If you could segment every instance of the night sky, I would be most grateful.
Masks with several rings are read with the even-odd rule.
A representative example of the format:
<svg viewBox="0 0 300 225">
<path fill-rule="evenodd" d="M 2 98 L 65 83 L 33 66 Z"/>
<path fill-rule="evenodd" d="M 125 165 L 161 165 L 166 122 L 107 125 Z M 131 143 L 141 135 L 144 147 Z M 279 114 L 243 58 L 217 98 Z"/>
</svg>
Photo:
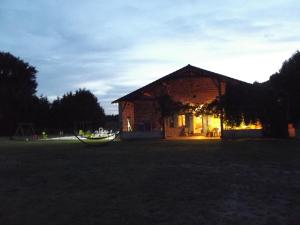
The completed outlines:
<svg viewBox="0 0 300 225">
<path fill-rule="evenodd" d="M 107 114 L 117 113 L 117 105 L 111 105 L 111 101 L 124 95 L 154 80 L 189 64 L 248 82 L 264 81 L 281 67 L 282 62 L 293 54 L 300 46 L 300 0 L 249 1 L 239 0 L 221 1 L 213 0 L 207 1 L 185 0 L 124 0 L 120 1 L 114 0 L 105 1 L 97 0 L 0 0 L 0 51 L 9 52 L 19 57 L 37 68 L 38 95 L 42 94 L 53 100 L 69 91 L 73 91 L 79 88 L 87 88 L 95 94 Z"/>
</svg>

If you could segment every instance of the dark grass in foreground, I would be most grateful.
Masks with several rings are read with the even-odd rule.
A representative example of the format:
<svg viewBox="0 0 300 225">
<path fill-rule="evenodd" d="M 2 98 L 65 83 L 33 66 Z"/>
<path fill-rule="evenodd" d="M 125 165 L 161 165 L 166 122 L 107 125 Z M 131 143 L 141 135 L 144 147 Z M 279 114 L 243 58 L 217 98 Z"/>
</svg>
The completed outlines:
<svg viewBox="0 0 300 225">
<path fill-rule="evenodd" d="M 126 224 L 135 225 L 168 224 L 172 225 L 193 224 L 221 224 L 232 225 L 236 224 L 293 225 L 300 224 L 300 142 L 289 140 L 270 140 L 250 141 L 152 141 L 118 142 L 102 147 L 88 148 L 77 142 L 16 142 L 4 141 L 0 142 L 0 225 L 6 225 L 73 224 L 71 225 L 108 224 Z"/>
</svg>

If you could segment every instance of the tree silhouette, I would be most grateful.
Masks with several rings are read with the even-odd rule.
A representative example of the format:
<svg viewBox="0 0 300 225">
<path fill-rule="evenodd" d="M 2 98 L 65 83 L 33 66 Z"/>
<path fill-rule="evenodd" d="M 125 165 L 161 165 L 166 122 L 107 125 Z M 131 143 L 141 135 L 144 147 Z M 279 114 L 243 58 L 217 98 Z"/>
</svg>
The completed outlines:
<svg viewBox="0 0 300 225">
<path fill-rule="evenodd" d="M 53 122 L 52 123 L 56 128 L 70 132 L 72 132 L 75 124 L 82 123 L 90 123 L 90 129 L 95 129 L 99 127 L 104 125 L 105 120 L 105 116 L 103 108 L 99 104 L 97 99 L 90 91 L 83 89 L 79 89 L 74 93 L 70 92 L 66 94 L 60 99 L 59 98 L 53 102 L 50 113 Z"/>
<path fill-rule="evenodd" d="M 200 113 L 213 114 L 219 114 L 223 111 L 225 123 L 230 126 L 239 126 L 243 121 L 246 125 L 259 122 L 263 125 L 266 136 L 279 137 L 288 137 L 287 129 L 286 104 L 280 97 L 274 89 L 268 82 L 263 83 L 261 84 L 256 82 L 253 84 L 240 83 L 236 84 L 228 84 L 224 95 L 220 99 L 216 99 L 210 103 L 204 105 L 201 109 Z"/>
<path fill-rule="evenodd" d="M 226 87 L 226 91 L 219 101 L 214 101 L 206 106 L 207 110 L 214 109 L 216 114 L 221 108 L 224 109 L 226 123 L 233 126 L 239 125 L 243 121 L 247 124 L 259 120 L 263 125 L 266 135 L 276 137 L 288 137 L 287 124 L 289 122 L 296 124 L 300 122 L 300 90 L 299 86 L 300 80 L 300 52 L 296 51 L 291 57 L 283 63 L 279 72 L 272 75 L 269 80 L 263 83 L 245 84 L 228 84 Z"/>
<path fill-rule="evenodd" d="M 9 53 L 0 52 L 0 125 L 0 135 L 11 135 L 14 131 L 18 122 L 22 122 L 30 120 L 33 102 L 36 91 L 37 84 L 36 80 L 36 76 L 37 70 L 32 66 L 20 59 L 16 57 Z"/>
<path fill-rule="evenodd" d="M 281 101 L 286 105 L 286 112 L 289 122 L 296 124 L 300 122 L 300 90 L 299 86 L 300 82 L 300 52 L 296 51 L 290 58 L 283 63 L 281 68 L 278 73 L 273 74 L 270 78 L 269 85 L 273 87 Z"/>
<path fill-rule="evenodd" d="M 37 97 L 35 96 L 33 99 L 33 104 L 32 108 L 31 119 L 30 121 L 33 121 L 35 124 L 36 131 L 40 134 L 44 131 L 49 132 L 48 129 L 49 128 L 51 124 L 50 115 L 50 104 L 47 98 L 48 97 L 43 96 Z"/>
</svg>

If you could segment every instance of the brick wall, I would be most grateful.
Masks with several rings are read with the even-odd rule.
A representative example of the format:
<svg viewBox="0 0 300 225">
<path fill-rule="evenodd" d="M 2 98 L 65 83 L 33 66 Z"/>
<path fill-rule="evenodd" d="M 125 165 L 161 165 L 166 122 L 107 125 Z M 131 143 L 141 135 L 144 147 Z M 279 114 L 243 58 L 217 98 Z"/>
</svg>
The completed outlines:
<svg viewBox="0 0 300 225">
<path fill-rule="evenodd" d="M 186 79 L 181 79 L 170 81 L 168 84 L 168 93 L 176 100 L 178 100 L 184 103 L 188 103 L 201 104 L 205 103 L 205 102 L 213 100 L 217 95 L 218 97 L 218 89 L 216 85 L 211 79 L 207 78 L 188 78 Z"/>
<path fill-rule="evenodd" d="M 149 88 L 149 87 L 145 90 L 145 94 L 153 96 L 157 96 L 163 93 L 172 96 L 173 99 L 185 103 L 203 104 L 204 103 L 213 100 L 218 94 L 218 90 L 217 83 L 211 79 L 206 77 L 193 78 L 187 77 L 189 78 L 182 78 L 166 81 L 159 84 L 154 87 Z M 222 89 L 222 93 L 225 93 L 225 84 L 223 81 L 221 85 Z"/>
<path fill-rule="evenodd" d="M 134 126 L 134 104 L 131 102 L 119 102 L 119 115 L 122 115 L 120 116 L 119 117 L 120 126 L 123 132 L 124 131 L 128 131 L 128 126 L 127 119 L 130 118 L 131 124 L 133 128 Z"/>
<path fill-rule="evenodd" d="M 135 126 L 135 130 L 140 131 L 148 131 L 152 130 L 159 131 L 161 130 L 160 119 L 160 114 L 154 101 L 135 101 L 134 104 L 134 109 L 135 121 L 134 119 Z"/>
<path fill-rule="evenodd" d="M 180 78 L 163 82 L 153 87 L 149 87 L 144 89 L 144 94 L 148 96 L 158 96 L 162 94 L 167 94 L 171 96 L 175 101 L 179 101 L 185 103 L 202 104 L 213 100 L 219 95 L 218 91 L 217 82 L 209 78 L 205 77 L 196 78 L 194 77 L 189 77 L 185 78 Z M 160 115 L 153 101 L 135 101 L 133 102 L 127 102 L 126 106 L 124 102 L 119 102 L 120 110 L 123 109 L 123 111 L 119 111 L 121 116 L 121 120 L 123 131 L 128 131 L 127 126 L 127 118 L 130 116 L 134 130 L 139 131 L 148 131 L 150 130 L 157 131 L 161 130 L 160 119 Z M 166 132 L 167 136 L 179 136 L 182 132 L 182 128 L 171 128 L 166 125 Z M 225 93 L 225 84 L 226 83 L 222 82 L 221 87 L 223 93 Z"/>
</svg>

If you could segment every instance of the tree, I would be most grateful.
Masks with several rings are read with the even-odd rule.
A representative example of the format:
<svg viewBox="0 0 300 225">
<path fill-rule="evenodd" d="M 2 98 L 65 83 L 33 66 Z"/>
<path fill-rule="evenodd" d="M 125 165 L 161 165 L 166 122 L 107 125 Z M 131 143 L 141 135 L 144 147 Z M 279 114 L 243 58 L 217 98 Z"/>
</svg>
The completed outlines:
<svg viewBox="0 0 300 225">
<path fill-rule="evenodd" d="M 170 95 L 166 94 L 163 94 L 157 97 L 156 96 L 157 108 L 160 113 L 160 122 L 162 126 L 162 131 L 164 136 L 165 134 L 165 119 L 170 116 L 174 115 L 174 114 L 180 112 L 178 111 L 183 111 L 187 110 L 189 106 L 182 103 L 178 101 L 173 100 L 173 99 Z"/>
<path fill-rule="evenodd" d="M 29 121 L 33 121 L 35 123 L 35 127 L 38 132 L 38 133 L 42 133 L 43 131 L 47 131 L 48 133 L 48 128 L 49 128 L 51 123 L 50 118 L 50 104 L 47 98 L 48 97 L 43 96 L 37 97 L 36 95 L 33 99 L 32 107 L 31 120 Z"/>
<path fill-rule="evenodd" d="M 299 87 L 300 81 L 300 52 L 296 51 L 288 60 L 284 61 L 281 68 L 278 73 L 273 74 L 268 81 L 269 85 L 273 87 L 274 91 L 276 91 L 277 95 L 286 106 L 286 112 L 289 122 L 296 124 L 300 122 L 300 91 Z"/>
<path fill-rule="evenodd" d="M 32 102 L 33 102 L 36 91 L 37 84 L 36 80 L 36 76 L 37 70 L 32 66 L 20 59 L 16 57 L 9 53 L 0 52 L 0 124 L 1 122 L 0 131 L 0 135 L 11 135 L 14 131 L 18 122 L 28 121 L 30 118 Z"/>
<path fill-rule="evenodd" d="M 228 83 L 226 87 L 226 91 L 224 95 L 213 100 L 212 102 L 204 104 L 201 108 L 196 108 L 196 114 L 204 114 L 219 115 L 224 112 L 224 119 L 226 124 L 230 126 L 239 126 L 243 122 L 247 124 L 255 122 L 261 118 L 259 114 L 261 103 L 257 98 L 260 94 L 261 89 L 255 84 L 239 83 L 232 84 Z"/>
<path fill-rule="evenodd" d="M 225 121 L 228 125 L 233 126 L 239 126 L 243 122 L 246 124 L 255 123 L 258 121 L 262 122 L 263 112 L 263 107 L 265 100 L 262 96 L 265 96 L 261 93 L 266 92 L 258 83 L 254 83 L 253 85 L 244 83 L 237 84 L 227 84 L 226 89 L 225 95 L 221 98 L 221 102 L 223 106 L 225 114 Z"/>
<path fill-rule="evenodd" d="M 53 102 L 50 113 L 52 120 L 52 125 L 56 128 L 70 132 L 71 132 L 75 129 L 79 129 L 81 127 L 73 127 L 79 124 L 89 124 L 88 128 L 95 129 L 99 127 L 104 125 L 105 120 L 105 116 L 103 108 L 99 104 L 97 98 L 90 91 L 83 89 L 79 89 L 74 93 L 70 92 L 64 95 L 61 99 L 59 98 Z"/>
<path fill-rule="evenodd" d="M 208 104 L 204 105 L 201 109 L 201 113 L 212 114 L 217 114 L 224 113 L 224 122 L 230 126 L 238 126 L 242 123 L 248 124 L 260 122 L 263 125 L 266 136 L 279 137 L 287 137 L 287 124 L 285 110 L 285 103 L 280 98 L 271 86 L 267 83 L 263 83 L 261 84 L 256 82 L 253 84 L 240 83 L 232 84 L 227 84 L 225 94 L 219 99 L 217 99 Z"/>
</svg>

